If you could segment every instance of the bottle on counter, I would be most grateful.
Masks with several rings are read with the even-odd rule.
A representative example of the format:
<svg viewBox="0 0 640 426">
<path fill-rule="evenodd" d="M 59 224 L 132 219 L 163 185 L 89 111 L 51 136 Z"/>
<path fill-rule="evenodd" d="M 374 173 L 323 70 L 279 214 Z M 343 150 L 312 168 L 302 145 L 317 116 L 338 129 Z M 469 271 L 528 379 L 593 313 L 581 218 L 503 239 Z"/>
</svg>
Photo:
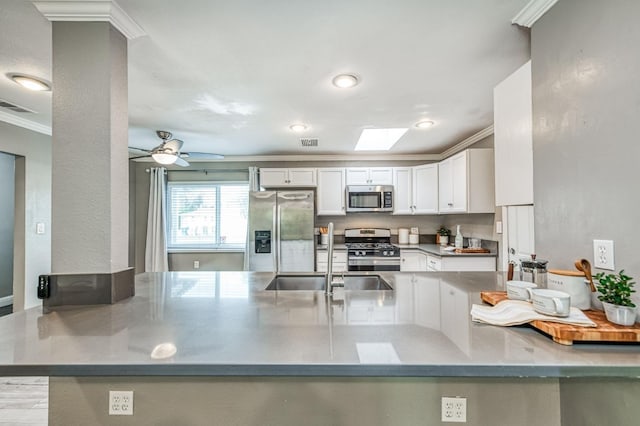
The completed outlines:
<svg viewBox="0 0 640 426">
<path fill-rule="evenodd" d="M 460 229 L 460 225 L 457 225 L 456 235 L 455 240 L 455 248 L 463 248 L 463 236 Z"/>
</svg>

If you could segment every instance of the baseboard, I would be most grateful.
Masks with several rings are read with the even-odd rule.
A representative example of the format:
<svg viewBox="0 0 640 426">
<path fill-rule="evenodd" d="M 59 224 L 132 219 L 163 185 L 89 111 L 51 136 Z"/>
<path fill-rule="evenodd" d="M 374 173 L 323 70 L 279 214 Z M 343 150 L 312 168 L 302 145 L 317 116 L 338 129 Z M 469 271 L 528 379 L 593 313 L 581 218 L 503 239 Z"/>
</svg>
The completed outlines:
<svg viewBox="0 0 640 426">
<path fill-rule="evenodd" d="M 8 296 L 0 298 L 0 307 L 8 306 L 13 304 L 13 296 L 11 295 L 9 296 Z"/>
</svg>

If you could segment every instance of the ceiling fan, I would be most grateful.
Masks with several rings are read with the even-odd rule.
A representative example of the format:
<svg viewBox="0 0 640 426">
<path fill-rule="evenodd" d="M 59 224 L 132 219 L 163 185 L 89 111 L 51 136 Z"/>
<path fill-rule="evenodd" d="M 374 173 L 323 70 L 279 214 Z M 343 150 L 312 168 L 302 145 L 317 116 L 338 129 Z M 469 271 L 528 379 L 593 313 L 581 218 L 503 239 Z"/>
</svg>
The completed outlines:
<svg viewBox="0 0 640 426">
<path fill-rule="evenodd" d="M 145 155 L 132 157 L 129 159 L 134 159 L 150 157 L 159 164 L 165 165 L 169 165 L 173 164 L 184 167 L 190 166 L 186 158 L 224 159 L 224 155 L 199 152 L 180 152 L 184 142 L 178 139 L 174 139 L 172 133 L 167 131 L 159 130 L 155 133 L 163 141 L 160 145 L 150 150 L 140 148 L 130 147 L 130 149 L 145 152 Z"/>
</svg>

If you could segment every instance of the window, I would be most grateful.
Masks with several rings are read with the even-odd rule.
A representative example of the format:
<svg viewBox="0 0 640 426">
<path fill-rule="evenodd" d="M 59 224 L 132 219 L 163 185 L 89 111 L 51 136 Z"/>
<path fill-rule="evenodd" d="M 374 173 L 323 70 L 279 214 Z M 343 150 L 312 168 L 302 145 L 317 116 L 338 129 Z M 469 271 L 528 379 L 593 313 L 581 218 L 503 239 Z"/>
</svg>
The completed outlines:
<svg viewBox="0 0 640 426">
<path fill-rule="evenodd" d="M 182 182 L 169 182 L 167 193 L 167 207 L 168 249 L 238 249 L 245 247 L 248 210 L 248 184 L 244 183 Z"/>
</svg>

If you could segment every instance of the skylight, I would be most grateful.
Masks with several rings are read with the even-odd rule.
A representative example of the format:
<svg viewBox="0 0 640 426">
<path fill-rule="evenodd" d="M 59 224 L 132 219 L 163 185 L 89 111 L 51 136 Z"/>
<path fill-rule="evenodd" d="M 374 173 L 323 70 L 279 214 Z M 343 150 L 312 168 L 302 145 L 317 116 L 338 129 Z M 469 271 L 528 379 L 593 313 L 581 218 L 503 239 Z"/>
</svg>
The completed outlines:
<svg viewBox="0 0 640 426">
<path fill-rule="evenodd" d="M 361 134 L 355 148 L 356 151 L 363 151 L 367 150 L 371 151 L 388 150 L 405 134 L 408 129 L 406 128 L 391 128 L 387 129 L 364 129 Z"/>
</svg>

